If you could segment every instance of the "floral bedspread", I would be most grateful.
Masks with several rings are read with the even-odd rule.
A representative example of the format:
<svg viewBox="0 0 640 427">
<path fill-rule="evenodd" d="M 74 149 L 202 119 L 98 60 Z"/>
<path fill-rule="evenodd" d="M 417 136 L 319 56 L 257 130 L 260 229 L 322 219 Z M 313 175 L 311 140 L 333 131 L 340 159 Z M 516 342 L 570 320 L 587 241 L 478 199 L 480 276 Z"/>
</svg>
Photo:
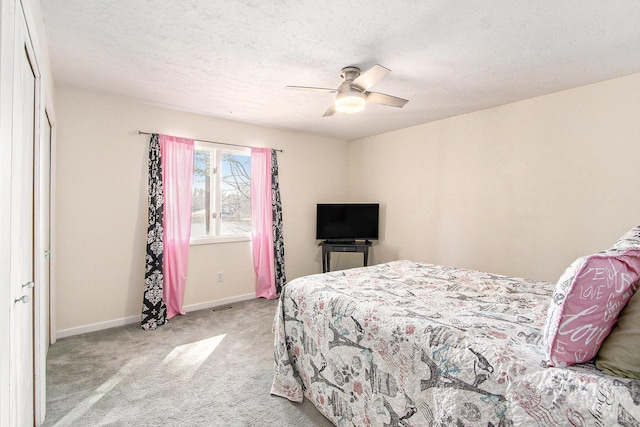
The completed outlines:
<svg viewBox="0 0 640 427">
<path fill-rule="evenodd" d="M 554 284 L 409 261 L 397 261 L 375 266 L 308 276 L 291 281 L 283 289 L 274 323 L 275 341 L 275 372 L 271 393 L 295 401 L 310 400 L 336 426 L 640 426 L 640 381 L 606 376 L 589 363 L 566 368 L 546 367 L 541 335 Z"/>
</svg>

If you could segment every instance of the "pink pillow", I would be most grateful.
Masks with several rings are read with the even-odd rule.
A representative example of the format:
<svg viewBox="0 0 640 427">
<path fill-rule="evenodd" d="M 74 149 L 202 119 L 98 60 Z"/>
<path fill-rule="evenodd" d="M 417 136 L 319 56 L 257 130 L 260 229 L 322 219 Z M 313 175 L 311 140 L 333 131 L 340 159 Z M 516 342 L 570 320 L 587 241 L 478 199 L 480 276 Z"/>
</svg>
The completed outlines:
<svg viewBox="0 0 640 427">
<path fill-rule="evenodd" d="M 549 309 L 543 334 L 547 363 L 551 366 L 563 366 L 586 362 L 595 357 L 603 342 L 611 330 L 622 310 L 637 288 L 640 271 L 640 249 L 626 249 L 620 250 L 611 250 L 578 259 L 564 272 L 557 283 Z"/>
</svg>

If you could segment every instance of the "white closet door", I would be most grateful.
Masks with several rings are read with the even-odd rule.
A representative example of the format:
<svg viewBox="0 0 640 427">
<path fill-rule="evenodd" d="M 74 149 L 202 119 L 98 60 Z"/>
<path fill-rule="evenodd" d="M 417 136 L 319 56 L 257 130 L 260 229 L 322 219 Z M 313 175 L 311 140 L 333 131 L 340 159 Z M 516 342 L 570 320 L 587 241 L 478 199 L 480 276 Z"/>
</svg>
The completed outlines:
<svg viewBox="0 0 640 427">
<path fill-rule="evenodd" d="M 11 292 L 10 325 L 10 378 L 11 382 L 10 405 L 12 426 L 28 426 L 34 424 L 33 310 L 34 262 L 34 152 L 36 129 L 37 74 L 22 9 L 16 8 L 16 44 L 14 68 L 14 82 L 13 127 L 11 181 Z"/>
</svg>

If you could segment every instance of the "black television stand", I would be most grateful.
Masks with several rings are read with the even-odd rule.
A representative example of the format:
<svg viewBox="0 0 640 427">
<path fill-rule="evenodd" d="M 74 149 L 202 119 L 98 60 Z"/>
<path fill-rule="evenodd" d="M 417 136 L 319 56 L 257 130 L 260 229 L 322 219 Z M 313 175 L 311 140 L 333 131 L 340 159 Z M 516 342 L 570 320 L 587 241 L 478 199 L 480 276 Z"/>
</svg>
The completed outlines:
<svg viewBox="0 0 640 427">
<path fill-rule="evenodd" d="M 369 249 L 372 245 L 372 242 L 368 240 L 362 241 L 358 241 L 350 240 L 346 241 L 326 240 L 319 244 L 322 248 L 322 261 L 323 273 L 329 272 L 330 268 L 331 252 L 357 252 L 363 254 L 364 267 L 368 265 L 368 253 Z"/>
</svg>

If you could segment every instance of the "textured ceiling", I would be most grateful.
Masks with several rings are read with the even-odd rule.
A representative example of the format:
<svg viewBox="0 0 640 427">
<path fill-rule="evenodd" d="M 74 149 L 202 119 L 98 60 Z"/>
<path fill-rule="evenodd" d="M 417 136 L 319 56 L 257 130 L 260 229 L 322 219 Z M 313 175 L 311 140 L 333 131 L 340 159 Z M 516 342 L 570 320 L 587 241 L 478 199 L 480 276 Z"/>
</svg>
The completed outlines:
<svg viewBox="0 0 640 427">
<path fill-rule="evenodd" d="M 154 104 L 202 114 L 351 140 L 604 80 L 640 72 L 640 3 L 636 0 L 510 0 L 506 1 L 398 0 L 243 0 L 223 1 L 201 0 L 41 0 L 55 84 L 131 98 Z M 364 70 L 378 62 L 393 71 L 371 89 L 411 100 L 403 109 L 368 104 L 363 113 L 321 117 L 333 99 L 333 94 L 285 90 L 286 85 L 337 87 L 341 82 L 340 69 L 352 65 Z"/>
</svg>

